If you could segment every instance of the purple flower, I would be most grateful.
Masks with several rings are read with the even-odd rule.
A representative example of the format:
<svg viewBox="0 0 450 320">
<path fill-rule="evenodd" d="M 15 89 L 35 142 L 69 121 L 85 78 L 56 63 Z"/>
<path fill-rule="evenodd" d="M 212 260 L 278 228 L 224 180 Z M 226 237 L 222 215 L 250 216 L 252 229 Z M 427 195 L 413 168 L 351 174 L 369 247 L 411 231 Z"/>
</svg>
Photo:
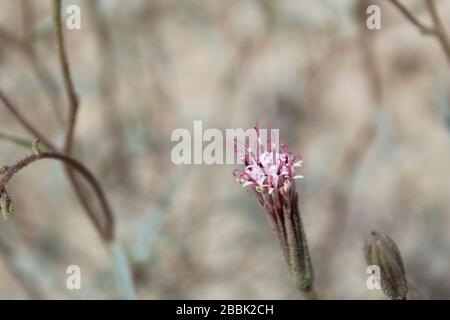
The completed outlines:
<svg viewBox="0 0 450 320">
<path fill-rule="evenodd" d="M 315 294 L 313 287 L 313 270 L 308 250 L 306 238 L 298 208 L 298 194 L 296 190 L 295 180 L 304 177 L 295 173 L 295 168 L 302 166 L 302 160 L 290 153 L 287 146 L 282 144 L 278 150 L 272 141 L 272 131 L 270 129 L 266 145 L 261 141 L 259 125 L 255 125 L 257 141 L 253 149 L 249 143 L 243 143 L 244 153 L 239 153 L 237 146 L 239 142 L 235 140 L 235 151 L 242 160 L 245 165 L 244 169 L 235 169 L 234 174 L 238 181 L 244 187 L 249 187 L 254 190 L 259 203 L 268 216 L 275 232 L 290 272 L 296 283 L 298 288 L 308 296 L 314 298 Z"/>
<path fill-rule="evenodd" d="M 244 154 L 239 154 L 237 146 L 239 142 L 235 140 L 235 151 L 245 164 L 245 170 L 235 169 L 234 174 L 243 187 L 251 186 L 259 193 L 268 192 L 270 195 L 275 190 L 282 192 L 287 192 L 293 184 L 293 180 L 303 178 L 301 175 L 295 175 L 295 167 L 301 167 L 303 161 L 290 153 L 286 145 L 281 144 L 279 152 L 275 145 L 271 140 L 272 130 L 269 130 L 269 136 L 265 145 L 261 140 L 259 127 L 257 124 L 255 128 L 257 140 L 255 150 L 247 143 L 244 144 L 245 150 Z"/>
</svg>

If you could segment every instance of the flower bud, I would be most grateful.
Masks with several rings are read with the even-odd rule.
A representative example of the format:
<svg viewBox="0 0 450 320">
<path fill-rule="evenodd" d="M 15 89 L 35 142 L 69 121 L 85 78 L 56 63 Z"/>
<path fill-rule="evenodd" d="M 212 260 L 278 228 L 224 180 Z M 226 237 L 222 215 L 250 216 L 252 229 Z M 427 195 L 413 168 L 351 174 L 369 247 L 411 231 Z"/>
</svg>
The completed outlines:
<svg viewBox="0 0 450 320">
<path fill-rule="evenodd" d="M 32 148 L 33 152 L 37 155 L 41 155 L 42 154 L 42 150 L 40 141 L 41 140 L 37 139 L 35 140 L 34 140 L 32 144 Z"/>
<path fill-rule="evenodd" d="M 403 300 L 407 299 L 408 289 L 405 271 L 400 252 L 397 246 L 393 240 L 387 236 L 374 231 L 371 234 L 371 239 L 365 243 L 364 250 L 365 258 L 368 265 L 376 265 L 380 268 L 381 276 L 381 287 L 384 293 L 392 300 Z"/>
</svg>

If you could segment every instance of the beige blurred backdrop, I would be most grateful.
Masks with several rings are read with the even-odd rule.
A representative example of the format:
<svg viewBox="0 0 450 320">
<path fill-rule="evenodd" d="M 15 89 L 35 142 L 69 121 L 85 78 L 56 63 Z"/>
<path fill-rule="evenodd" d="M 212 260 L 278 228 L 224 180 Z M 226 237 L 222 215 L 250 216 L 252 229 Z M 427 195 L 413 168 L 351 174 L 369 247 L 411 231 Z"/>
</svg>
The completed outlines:
<svg viewBox="0 0 450 320">
<path fill-rule="evenodd" d="M 290 279 L 272 230 L 253 194 L 241 188 L 232 176 L 233 165 L 174 165 L 171 161 L 171 132 L 178 127 L 193 131 L 193 120 L 202 120 L 204 128 L 251 128 L 258 120 L 263 127 L 279 128 L 281 139 L 304 157 L 303 180 L 297 181 L 301 209 L 315 270 L 317 291 L 326 299 L 384 299 L 381 292 L 366 289 L 367 276 L 362 246 L 372 230 L 384 231 L 398 243 L 406 266 L 409 283 L 426 299 L 450 299 L 450 66 L 436 38 L 422 34 L 386 1 L 302 0 L 119 0 L 85 1 L 66 0 L 62 3 L 81 6 L 82 30 L 65 30 L 65 40 L 75 86 L 80 98 L 80 114 L 76 125 L 75 154 L 100 180 L 113 207 L 118 235 L 131 261 L 139 299 L 300 299 Z M 39 161 L 17 175 L 9 186 L 16 212 L 9 220 L 0 222 L 0 298 L 106 299 L 120 297 L 113 278 L 110 258 L 68 184 L 61 164 Z M 19 48 L 5 37 L 0 37 L 0 87 L 22 112 L 58 146 L 63 142 L 67 104 L 62 85 L 51 19 L 51 2 L 42 0 L 0 0 L 0 27 L 6 33 L 25 40 L 32 49 Z M 0 107 L 0 131 L 27 138 L 31 138 L 4 107 Z M 0 140 L 0 164 L 10 164 L 32 152 Z M 365 8 L 371 2 L 381 6 L 382 30 L 367 30 Z M 82 271 L 82 290 L 68 290 L 65 286 L 67 265 L 78 264 Z M 432 23 L 422 0 L 404 2 L 425 24 Z M 435 1 L 450 31 L 450 0 Z"/>
</svg>

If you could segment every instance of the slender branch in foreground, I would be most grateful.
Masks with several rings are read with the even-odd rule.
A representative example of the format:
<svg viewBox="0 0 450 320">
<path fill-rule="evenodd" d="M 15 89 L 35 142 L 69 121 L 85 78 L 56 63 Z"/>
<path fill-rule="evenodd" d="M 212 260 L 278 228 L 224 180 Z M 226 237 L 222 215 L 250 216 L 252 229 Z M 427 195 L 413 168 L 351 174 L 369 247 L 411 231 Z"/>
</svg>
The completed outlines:
<svg viewBox="0 0 450 320">
<path fill-rule="evenodd" d="M 91 186 L 94 192 L 97 196 L 100 202 L 101 207 L 105 213 L 105 218 L 106 228 L 103 230 L 98 220 L 93 219 L 93 223 L 106 242 L 110 242 L 113 237 L 113 217 L 108 202 L 104 193 L 97 180 L 83 164 L 76 160 L 70 157 L 60 153 L 52 151 L 44 152 L 37 154 L 30 155 L 7 167 L 2 174 L 0 182 L 0 195 L 7 194 L 7 185 L 16 173 L 36 161 L 43 159 L 51 159 L 58 160 L 64 163 L 84 177 Z"/>
<path fill-rule="evenodd" d="M 63 149 L 65 154 L 69 156 L 71 155 L 73 147 L 73 139 L 75 127 L 78 108 L 78 99 L 75 91 L 69 66 L 64 42 L 64 38 L 61 17 L 61 0 L 53 0 L 53 21 L 56 32 L 56 39 L 61 72 L 63 77 L 65 92 L 67 96 L 69 107 L 69 112 L 67 122 L 67 126 Z M 95 215 L 83 191 L 70 167 L 66 165 L 65 170 L 69 180 L 81 204 L 92 220 L 95 220 Z M 113 226 L 110 227 L 111 237 L 114 237 Z M 106 216 L 109 212 L 105 212 Z"/>
<path fill-rule="evenodd" d="M 56 151 L 56 147 L 40 132 L 23 116 L 12 102 L 5 96 L 0 89 L 0 99 L 5 107 L 9 110 L 24 128 L 33 135 L 34 138 L 39 139 L 42 144 L 51 151 Z M 96 215 L 92 209 L 85 195 L 83 194 L 82 189 L 75 176 L 66 163 L 66 171 L 71 185 L 88 217 L 97 229 L 103 240 L 106 239 L 103 235 L 104 233 L 100 227 L 99 229 L 100 223 Z M 105 217 L 106 221 L 111 214 L 108 205 L 102 204 L 103 213 Z M 111 220 L 111 226 L 107 226 L 107 232 L 112 239 L 114 236 L 113 220 Z M 104 197 L 99 197 L 100 204 L 105 200 Z M 100 192 L 94 192 L 98 195 L 104 193 L 100 187 Z M 108 207 L 108 211 L 104 209 Z"/>
<path fill-rule="evenodd" d="M 57 47 L 61 70 L 63 77 L 65 91 L 68 99 L 69 107 L 69 113 L 67 121 L 67 126 L 68 125 L 65 137 L 64 148 L 64 152 L 69 155 L 71 154 L 73 142 L 73 137 L 75 126 L 78 107 L 78 99 L 75 91 L 69 66 L 64 43 L 63 31 L 61 17 L 61 0 L 53 0 L 53 19 L 56 32 Z"/>
<path fill-rule="evenodd" d="M 12 168 L 5 166 L 0 167 L 0 176 L 7 177 L 13 172 L 16 172 L 33 162 L 39 159 L 46 158 L 51 158 L 59 160 L 65 163 L 66 171 L 70 182 L 76 194 L 88 217 L 103 241 L 110 249 L 114 258 L 114 263 L 119 287 L 127 299 L 133 299 L 135 296 L 133 282 L 126 259 L 120 258 L 124 255 L 121 248 L 115 240 L 113 215 L 106 198 L 100 185 L 90 172 L 79 162 L 65 155 L 56 152 L 56 148 L 42 135 L 33 126 L 6 97 L 0 90 L 0 99 L 7 108 L 32 135 L 37 138 L 41 136 L 44 145 L 52 152 L 41 153 L 29 157 L 13 165 Z M 93 189 L 101 205 L 102 212 L 105 218 L 105 227 L 102 229 L 102 224 L 97 216 L 94 212 L 81 186 L 73 173 L 77 173 L 87 180 Z M 0 182 L 0 210 L 5 219 L 13 212 L 12 201 L 8 194 L 6 186 L 6 182 L 10 180 L 12 176 Z"/>
<path fill-rule="evenodd" d="M 38 130 L 29 122 L 12 102 L 5 96 L 0 89 L 0 99 L 5 107 L 10 111 L 24 128 L 35 138 L 40 140 L 41 144 L 51 151 L 57 151 L 56 147 Z M 69 182 L 87 215 L 88 217 L 94 225 L 99 225 L 98 218 L 91 206 L 85 194 L 83 193 L 82 188 L 72 171 L 66 166 L 66 173 L 68 177 Z M 114 237 L 114 229 L 111 225 L 111 237 Z M 108 215 L 107 212 L 103 212 L 104 217 Z M 99 231 L 100 235 L 102 235 L 101 229 Z"/>
<path fill-rule="evenodd" d="M 78 105 L 78 101 L 72 80 L 65 50 L 61 18 L 61 0 L 54 0 L 53 22 L 55 26 L 59 60 L 63 77 L 65 90 L 69 104 L 68 127 L 66 131 L 63 149 L 63 153 L 58 152 L 56 147 L 28 122 L 18 110 L 4 95 L 0 95 L 1 99 L 9 110 L 27 130 L 42 142 L 50 151 L 46 152 L 38 151 L 33 155 L 23 159 L 10 167 L 0 167 L 0 202 L 1 212 L 5 218 L 12 212 L 12 201 L 8 194 L 7 184 L 14 174 L 35 161 L 46 158 L 62 161 L 65 165 L 65 170 L 72 187 L 92 223 L 105 243 L 111 250 L 119 287 L 127 298 L 133 299 L 135 297 L 133 280 L 123 250 L 115 240 L 113 215 L 101 186 L 85 166 L 71 157 Z M 104 227 L 93 210 L 84 191 L 74 173 L 81 175 L 92 187 L 100 203 L 105 221 Z M 27 55 L 28 58 L 34 55 Z"/>
</svg>

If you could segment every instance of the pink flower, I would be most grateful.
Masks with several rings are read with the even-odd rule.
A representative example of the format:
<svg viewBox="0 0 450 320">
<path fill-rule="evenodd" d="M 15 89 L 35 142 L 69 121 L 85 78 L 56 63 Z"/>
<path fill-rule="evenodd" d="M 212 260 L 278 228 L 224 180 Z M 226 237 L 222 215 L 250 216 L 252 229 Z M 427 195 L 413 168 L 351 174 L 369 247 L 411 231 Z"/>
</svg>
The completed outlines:
<svg viewBox="0 0 450 320">
<path fill-rule="evenodd" d="M 265 145 L 260 138 L 260 132 L 258 124 L 255 127 L 257 139 L 257 144 L 254 149 L 246 143 L 244 145 L 245 150 L 243 154 L 239 154 L 237 150 L 238 141 L 235 141 L 235 151 L 245 164 L 245 170 L 237 169 L 234 170 L 234 175 L 239 178 L 236 180 L 241 183 L 243 187 L 251 186 L 258 192 L 268 192 L 270 195 L 275 190 L 282 192 L 287 192 L 291 185 L 293 180 L 303 178 L 301 175 L 295 175 L 295 167 L 301 167 L 303 161 L 290 153 L 286 145 L 281 144 L 279 150 L 276 148 L 276 144 L 271 141 L 272 130 L 269 130 L 269 136 Z"/>
<path fill-rule="evenodd" d="M 277 237 L 282 251 L 290 272 L 299 290 L 309 297 L 315 297 L 315 292 L 313 286 L 313 270 L 302 222 L 298 207 L 298 196 L 295 186 L 295 180 L 303 177 L 295 174 L 295 168 L 302 166 L 302 160 L 290 153 L 286 145 L 281 145 L 279 150 L 272 141 L 272 130 L 269 130 L 266 144 L 262 143 L 258 123 L 255 127 L 257 142 L 253 149 L 248 143 L 244 143 L 243 153 L 239 153 L 237 146 L 239 142 L 235 140 L 235 151 L 240 157 L 245 165 L 244 169 L 234 169 L 234 174 L 243 187 L 250 187 L 254 189 L 259 203 L 267 214 Z"/>
</svg>

